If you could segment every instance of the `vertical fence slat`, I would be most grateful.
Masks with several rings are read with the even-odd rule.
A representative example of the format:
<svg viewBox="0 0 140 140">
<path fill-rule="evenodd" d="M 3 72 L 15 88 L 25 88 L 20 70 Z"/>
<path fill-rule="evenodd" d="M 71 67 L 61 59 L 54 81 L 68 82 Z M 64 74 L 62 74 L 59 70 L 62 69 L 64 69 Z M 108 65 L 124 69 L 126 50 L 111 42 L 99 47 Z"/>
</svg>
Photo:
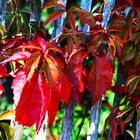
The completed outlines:
<svg viewBox="0 0 140 140">
<path fill-rule="evenodd" d="M 69 140 L 71 139 L 73 124 L 74 119 L 73 116 L 74 118 L 75 104 L 76 104 L 74 100 L 73 99 L 72 97 L 70 103 L 68 106 L 69 107 L 66 107 L 64 114 L 64 116 L 62 122 L 62 127 L 61 131 L 60 140 Z M 85 10 L 88 11 L 90 11 L 91 10 L 92 0 L 81 0 L 81 5 L 80 7 Z M 80 25 L 78 28 L 78 29 L 83 31 L 86 32 L 88 28 L 88 27 L 86 24 L 82 29 Z M 57 34 L 58 36 L 58 33 Z"/>
<path fill-rule="evenodd" d="M 135 136 L 135 140 L 140 140 L 140 121 L 138 117 L 137 116 L 136 127 Z"/>
<path fill-rule="evenodd" d="M 90 121 L 88 132 L 87 140 L 97 140 L 98 136 L 98 126 L 99 124 L 100 112 L 102 104 L 102 100 L 101 100 L 99 101 L 98 101 L 96 105 L 92 106 L 91 110 Z M 108 22 L 110 17 L 111 10 L 112 10 L 115 4 L 115 0 L 107 0 L 109 1 L 105 1 L 103 12 L 103 18 L 102 25 L 105 30 L 107 27 Z"/>
<path fill-rule="evenodd" d="M 63 120 L 62 121 L 62 125 L 60 137 L 60 140 L 70 140 L 71 139 L 73 124 L 74 116 L 75 106 L 75 102 L 73 98 L 71 98 L 70 103 L 66 108 L 64 114 Z"/>
<path fill-rule="evenodd" d="M 87 140 L 96 140 L 98 136 L 98 129 L 100 116 L 100 112 L 102 103 L 102 100 L 99 101 L 95 104 L 97 105 L 92 106 L 90 114 L 90 122 L 87 136 Z"/>
<path fill-rule="evenodd" d="M 54 24 L 54 29 L 52 34 L 52 38 L 54 38 L 60 34 L 62 30 L 64 21 L 64 15 L 62 15 L 62 17 L 55 21 Z M 63 1 L 66 6 L 67 1 L 68 0 L 63 0 Z M 57 8 L 61 9 L 58 7 L 57 7 Z"/>
</svg>

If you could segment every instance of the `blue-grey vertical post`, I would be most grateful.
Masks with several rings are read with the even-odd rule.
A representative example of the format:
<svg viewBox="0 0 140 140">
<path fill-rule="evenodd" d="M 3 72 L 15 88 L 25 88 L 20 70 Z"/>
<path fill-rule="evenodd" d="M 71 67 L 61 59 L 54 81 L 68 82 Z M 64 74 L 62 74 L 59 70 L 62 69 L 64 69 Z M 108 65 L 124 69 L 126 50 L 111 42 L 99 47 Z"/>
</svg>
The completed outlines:
<svg viewBox="0 0 140 140">
<path fill-rule="evenodd" d="M 138 116 L 137 115 L 136 127 L 135 136 L 135 140 L 140 140 L 140 121 Z"/>
<path fill-rule="evenodd" d="M 62 122 L 62 127 L 61 131 L 60 140 L 70 140 L 71 138 L 73 126 L 73 120 L 75 108 L 75 102 L 73 98 L 71 98 L 70 103 L 66 109 L 65 108 L 64 116 Z M 90 11 L 91 10 L 92 0 L 81 0 L 81 8 L 87 11 Z M 87 31 L 88 27 L 86 24 L 82 29 L 80 25 L 79 28 L 79 29 L 85 32 Z M 59 30 L 57 31 L 53 32 L 57 35 L 59 34 Z"/>
<path fill-rule="evenodd" d="M 91 111 L 90 118 L 90 122 L 88 132 L 87 140 L 97 140 L 98 136 L 98 129 L 100 116 L 100 112 L 102 103 L 102 100 L 99 101 L 95 104 L 97 105 L 92 106 Z M 106 29 L 108 24 L 108 22 L 110 18 L 111 11 L 113 8 L 115 4 L 115 0 L 106 0 L 104 5 L 103 12 L 103 20 L 101 24 L 104 29 Z"/>
<path fill-rule="evenodd" d="M 1 23 L 4 27 L 6 23 L 7 12 L 8 13 L 9 12 L 8 9 L 9 6 L 10 8 L 9 3 L 9 2 L 4 0 L 0 0 L 0 25 Z"/>
<path fill-rule="evenodd" d="M 107 28 L 108 22 L 110 18 L 110 15 L 112 10 L 115 5 L 115 0 L 106 0 L 103 2 L 105 2 L 103 10 L 103 17 L 102 26 L 105 30 Z"/>
<path fill-rule="evenodd" d="M 0 24 L 2 24 L 2 0 L 0 0 Z"/>
<path fill-rule="evenodd" d="M 81 0 L 81 4 L 80 7 L 85 10 L 89 12 L 91 11 L 92 1 L 93 0 Z M 80 30 L 84 32 L 87 32 L 88 28 L 88 25 L 85 25 L 82 29 L 80 23 L 78 29 L 79 30 Z"/>
<path fill-rule="evenodd" d="M 64 21 L 64 15 L 62 15 L 62 17 L 55 21 L 54 24 L 54 29 L 52 34 L 52 38 L 54 38 L 60 34 L 62 30 Z M 66 6 L 67 1 L 68 0 L 63 0 L 63 1 Z M 60 8 L 58 7 L 57 7 L 58 9 Z"/>
<path fill-rule="evenodd" d="M 35 1 L 33 1 L 33 5 L 35 6 L 31 7 L 32 11 L 32 12 L 30 16 L 30 21 L 36 21 L 39 25 L 41 21 L 41 20 L 40 16 L 41 18 L 41 13 L 38 12 L 40 12 L 38 8 L 38 4 L 37 6 Z M 40 0 L 40 5 L 41 5 L 40 9 L 44 3 L 44 0 Z"/>
</svg>

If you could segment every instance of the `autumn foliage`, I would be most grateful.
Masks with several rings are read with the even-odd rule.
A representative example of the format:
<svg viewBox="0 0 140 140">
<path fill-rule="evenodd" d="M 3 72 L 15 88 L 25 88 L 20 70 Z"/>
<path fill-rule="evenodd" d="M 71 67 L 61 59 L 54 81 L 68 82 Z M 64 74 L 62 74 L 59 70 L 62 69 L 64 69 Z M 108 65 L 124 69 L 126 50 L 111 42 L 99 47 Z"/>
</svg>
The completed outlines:
<svg viewBox="0 0 140 140">
<path fill-rule="evenodd" d="M 78 7 L 71 7 L 67 9 L 62 0 L 48 0 L 41 9 L 53 8 L 53 12 L 49 15 L 47 19 L 43 24 L 46 25 L 53 22 L 61 17 L 62 15 L 65 16 L 62 32 L 55 38 L 46 38 L 45 30 L 41 29 L 34 32 L 34 33 L 29 40 L 27 33 L 24 34 L 11 36 L 2 39 L 1 44 L 1 50 L 0 54 L 1 58 L 0 69 L 0 77 L 6 77 L 10 75 L 14 78 L 11 87 L 13 89 L 14 99 L 16 106 L 16 121 L 20 124 L 31 127 L 35 124 L 36 126 L 36 131 L 39 132 L 41 126 L 47 111 L 48 115 L 48 123 L 49 127 L 52 127 L 54 121 L 58 110 L 61 99 L 67 107 L 72 97 L 80 105 L 82 105 L 82 98 L 86 91 L 92 94 L 92 105 L 94 105 L 105 96 L 107 90 L 112 90 L 116 94 L 123 95 L 124 101 L 119 105 L 121 106 L 129 103 L 129 108 L 125 108 L 124 110 L 120 110 L 119 107 L 115 109 L 108 103 L 102 103 L 111 110 L 111 113 L 105 122 L 104 131 L 106 131 L 106 127 L 110 119 L 111 121 L 112 133 L 112 137 L 117 136 L 117 122 L 121 127 L 122 133 L 127 122 L 133 118 L 132 113 L 130 117 L 128 113 L 129 112 L 136 110 L 139 105 L 140 94 L 140 45 L 139 47 L 140 39 L 140 8 L 133 4 L 133 1 L 128 1 L 126 0 L 116 5 L 112 11 L 110 20 L 107 29 L 104 29 L 101 24 L 102 14 L 102 9 L 97 9 L 96 12 L 100 13 L 96 16 Z M 124 66 L 124 75 L 125 81 L 124 85 L 113 85 L 112 78 L 116 68 L 115 63 L 117 61 Z M 76 25 L 76 20 L 80 20 L 81 28 L 86 24 L 89 28 L 89 32 L 84 32 L 78 29 Z M 125 16 L 124 9 L 129 6 L 130 8 L 129 14 Z M 11 65 L 11 70 L 8 74 L 6 67 L 7 63 Z M 0 85 L 0 95 L 5 89 Z M 54 7 L 60 6 L 60 8 L 54 8 Z M 126 117 L 121 117 L 125 114 Z M 117 117 L 119 121 L 116 121 Z"/>
</svg>

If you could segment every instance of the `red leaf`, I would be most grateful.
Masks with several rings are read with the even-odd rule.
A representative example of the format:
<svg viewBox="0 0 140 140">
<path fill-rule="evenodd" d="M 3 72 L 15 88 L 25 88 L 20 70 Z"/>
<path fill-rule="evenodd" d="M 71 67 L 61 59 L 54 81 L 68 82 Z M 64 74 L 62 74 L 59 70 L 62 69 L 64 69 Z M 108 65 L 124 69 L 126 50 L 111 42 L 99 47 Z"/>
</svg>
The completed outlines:
<svg viewBox="0 0 140 140">
<path fill-rule="evenodd" d="M 5 88 L 4 90 L 3 86 L 0 85 L 0 98 L 2 95 L 4 91 L 5 93 Z"/>
<path fill-rule="evenodd" d="M 140 98 L 140 96 L 136 94 L 131 94 L 131 98 L 129 99 L 131 106 L 135 107 L 139 104 Z"/>
<path fill-rule="evenodd" d="M 112 138 L 115 139 L 116 135 L 117 128 L 117 124 L 116 120 L 112 115 L 111 122 L 111 130 Z"/>
<path fill-rule="evenodd" d="M 66 76 L 66 75 L 63 74 L 63 75 L 60 81 L 59 86 L 59 88 L 58 86 L 61 97 L 67 106 L 68 104 L 70 99 L 71 91 L 71 87 L 69 82 Z"/>
<path fill-rule="evenodd" d="M 103 132 L 102 136 L 104 133 L 105 132 L 106 132 L 107 123 L 108 125 L 110 118 L 111 120 L 112 114 L 111 114 L 106 118 L 104 126 Z"/>
<path fill-rule="evenodd" d="M 3 63 L 7 63 L 13 61 L 23 60 L 27 60 L 31 55 L 31 53 L 30 53 L 26 51 L 27 52 L 18 52 L 9 57 L 2 62 Z"/>
<path fill-rule="evenodd" d="M 16 75 L 16 76 L 13 80 L 11 88 L 13 89 L 14 99 L 15 104 L 17 105 L 19 101 L 23 88 L 27 81 L 27 78 L 24 71 L 19 71 Z"/>
<path fill-rule="evenodd" d="M 64 10 L 56 10 L 50 14 L 48 18 L 45 22 L 44 25 L 46 25 L 52 22 L 53 22 L 62 16 L 62 14 L 66 11 Z"/>
<path fill-rule="evenodd" d="M 94 28 L 96 26 L 96 22 L 94 16 L 90 13 L 83 9 L 76 7 L 74 8 L 73 8 L 72 12 L 78 13 L 77 14 L 80 19 L 82 27 L 83 26 L 86 24 L 90 25 L 91 28 Z"/>
<path fill-rule="evenodd" d="M 114 86 L 113 88 L 112 86 L 112 91 L 116 93 L 117 94 L 124 94 L 129 92 L 128 88 L 127 88 L 123 86 Z"/>
<path fill-rule="evenodd" d="M 51 127 L 52 127 L 56 114 L 58 110 L 60 99 L 60 94 L 58 92 L 57 86 L 54 86 L 51 90 L 51 94 L 50 105 L 48 109 L 48 126 Z"/>
<path fill-rule="evenodd" d="M 25 73 L 27 76 L 28 81 L 32 76 L 36 70 L 39 70 L 37 69 L 40 62 L 41 54 L 38 50 L 37 52 L 34 52 L 28 60 L 25 66 L 24 67 Z"/>
<path fill-rule="evenodd" d="M 47 107 L 47 100 L 49 100 L 50 99 L 46 99 L 46 95 L 51 93 L 50 92 L 50 91 L 42 76 L 42 75 L 37 72 L 36 71 L 30 81 L 27 81 L 22 91 L 21 97 L 16 108 L 16 121 L 20 124 L 28 126 L 33 126 L 31 125 L 36 124 L 37 126 L 37 130 L 38 132 L 40 128 L 43 120 L 45 116 Z"/>
<path fill-rule="evenodd" d="M 119 11 L 124 8 L 127 7 L 131 7 L 133 4 L 133 0 L 122 0 L 124 1 L 120 1 L 113 9 L 111 15 L 112 15 L 118 11 Z"/>
<path fill-rule="evenodd" d="M 112 112 L 113 112 L 113 108 L 112 107 L 109 103 L 105 102 L 103 102 L 105 106 L 109 108 L 111 111 Z"/>
<path fill-rule="evenodd" d="M 40 113 L 40 118 L 38 122 L 36 124 L 37 128 L 37 132 L 39 132 L 40 129 L 43 121 L 45 117 L 46 113 L 46 109 L 48 109 L 50 104 L 50 99 L 51 97 L 50 90 L 45 80 L 44 79 L 43 75 L 41 74 L 39 74 L 39 76 L 38 81 L 41 93 L 42 96 L 43 94 L 41 101 L 42 99 L 42 105 L 40 111 L 39 115 Z"/>
<path fill-rule="evenodd" d="M 45 54 L 45 51 L 47 54 L 49 49 L 50 50 L 58 52 L 62 54 L 62 52 L 60 48 L 55 44 L 54 44 L 51 42 L 46 42 L 46 40 L 39 35 L 37 34 L 35 34 L 34 39 L 32 41 L 28 41 L 28 42 L 23 44 L 23 45 L 20 46 L 20 48 L 32 49 L 39 50 Z"/>
<path fill-rule="evenodd" d="M 50 50 L 55 51 L 62 54 L 63 53 L 61 49 L 55 44 L 48 42 L 47 42 L 46 46 L 47 44 L 47 51 Z"/>
<path fill-rule="evenodd" d="M 39 99 L 36 94 L 39 94 L 40 93 L 39 88 L 38 82 L 37 81 L 38 75 L 37 71 L 30 80 L 31 81 L 27 81 L 23 88 L 22 93 L 20 99 L 16 108 L 16 122 L 17 120 L 19 124 L 22 124 L 27 126 L 31 126 L 36 123 L 39 118 L 37 117 L 40 116 L 36 114 L 40 113 L 38 111 L 38 107 L 36 105 L 38 105 L 37 101 L 38 102 L 40 102 Z M 36 110 L 33 109 L 37 108 L 36 109 Z M 35 106 L 34 105 L 32 104 L 35 104 Z"/>
<path fill-rule="evenodd" d="M 3 51 L 5 51 L 13 47 L 20 38 L 19 37 L 16 37 L 9 39 L 8 43 L 6 43 L 3 47 Z"/>
<path fill-rule="evenodd" d="M 45 40 L 40 36 L 37 34 L 35 34 L 34 39 L 39 45 L 39 47 L 40 45 L 43 51 L 44 53 L 46 49 L 46 44 L 47 44 L 46 40 Z"/>
<path fill-rule="evenodd" d="M 33 41 L 27 41 L 29 42 L 25 43 L 19 47 L 22 48 L 33 49 L 42 51 L 43 52 L 42 48 L 38 43 L 36 40 L 31 40 Z"/>
<path fill-rule="evenodd" d="M 80 50 L 80 51 L 75 52 L 71 57 L 68 64 L 67 65 L 66 70 L 66 74 L 68 78 L 69 82 L 70 81 L 72 89 L 72 95 L 76 101 L 80 104 L 81 100 L 80 102 L 82 96 L 84 93 L 84 87 L 86 80 L 85 81 L 86 77 L 85 70 L 82 65 L 83 57 L 84 59 L 85 52 L 84 50 Z"/>
<path fill-rule="evenodd" d="M 54 85 L 54 81 L 57 85 L 58 84 L 59 78 L 59 72 L 58 68 L 54 62 L 53 61 L 53 60 L 48 57 L 46 57 L 47 65 L 46 64 L 47 74 L 46 72 L 48 79 L 48 81 L 50 85 L 50 87 L 53 87 Z"/>
<path fill-rule="evenodd" d="M 122 119 L 124 118 L 119 117 L 119 121 L 121 129 L 122 134 L 123 134 L 125 126 L 126 125 L 124 120 Z"/>
<path fill-rule="evenodd" d="M 88 82 L 87 86 L 88 90 L 92 93 L 93 97 L 92 102 L 94 104 L 100 100 L 106 93 L 106 91 L 110 89 L 112 81 L 112 73 L 113 75 L 112 69 L 109 63 L 108 61 L 107 63 L 106 57 L 102 57 L 96 56 L 94 59 L 91 69 L 88 75 Z"/>
<path fill-rule="evenodd" d="M 69 12 L 67 14 L 68 21 L 72 29 L 73 33 L 76 33 L 75 20 L 73 13 Z"/>
<path fill-rule="evenodd" d="M 53 7 L 60 6 L 64 8 L 65 8 L 65 4 L 64 4 L 63 0 L 48 0 L 43 7 L 43 10 L 45 8 L 49 8 Z"/>
<path fill-rule="evenodd" d="M 140 85 L 137 85 L 136 89 L 140 94 Z"/>
<path fill-rule="evenodd" d="M 5 66 L 1 65 L 0 66 L 0 77 L 5 77 L 9 76 L 9 73 L 8 75 L 7 70 Z"/>
</svg>

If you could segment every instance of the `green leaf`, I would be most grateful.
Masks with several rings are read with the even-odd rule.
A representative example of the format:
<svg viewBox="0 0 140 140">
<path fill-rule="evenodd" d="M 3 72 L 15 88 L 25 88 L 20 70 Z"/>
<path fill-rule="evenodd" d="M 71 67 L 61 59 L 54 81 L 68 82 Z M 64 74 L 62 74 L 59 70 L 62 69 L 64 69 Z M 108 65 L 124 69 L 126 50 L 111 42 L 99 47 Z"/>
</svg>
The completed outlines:
<svg viewBox="0 0 140 140">
<path fill-rule="evenodd" d="M 14 120 L 15 118 L 15 111 L 11 110 L 7 110 L 5 111 L 1 114 L 0 115 L 0 121 L 3 120 Z"/>
<path fill-rule="evenodd" d="M 135 90 L 140 80 L 140 79 L 136 79 L 130 84 L 129 89 L 132 94 Z"/>
<path fill-rule="evenodd" d="M 125 122 L 126 123 L 130 122 L 132 120 L 135 110 L 132 110 L 131 112 L 126 119 Z"/>
<path fill-rule="evenodd" d="M 122 116 L 134 108 L 132 107 L 128 107 L 130 108 L 127 108 L 123 110 L 122 111 L 120 114 L 118 114 L 116 118 L 118 118 Z"/>
<path fill-rule="evenodd" d="M 134 140 L 134 132 L 131 130 L 126 130 L 126 131 Z"/>
<path fill-rule="evenodd" d="M 136 47 L 132 44 L 133 45 L 128 45 L 124 46 L 123 51 L 123 61 L 128 61 L 133 59 L 136 53 Z"/>
<path fill-rule="evenodd" d="M 12 128 L 9 124 L 1 122 L 0 125 L 2 127 L 5 132 L 7 140 L 13 140 L 14 132 Z M 5 140 L 5 139 L 4 138 L 4 140 Z"/>
<path fill-rule="evenodd" d="M 138 75 L 133 75 L 129 77 L 126 82 L 126 85 L 129 86 L 130 93 L 131 91 L 133 93 L 137 86 L 140 81 L 140 76 Z"/>
</svg>

